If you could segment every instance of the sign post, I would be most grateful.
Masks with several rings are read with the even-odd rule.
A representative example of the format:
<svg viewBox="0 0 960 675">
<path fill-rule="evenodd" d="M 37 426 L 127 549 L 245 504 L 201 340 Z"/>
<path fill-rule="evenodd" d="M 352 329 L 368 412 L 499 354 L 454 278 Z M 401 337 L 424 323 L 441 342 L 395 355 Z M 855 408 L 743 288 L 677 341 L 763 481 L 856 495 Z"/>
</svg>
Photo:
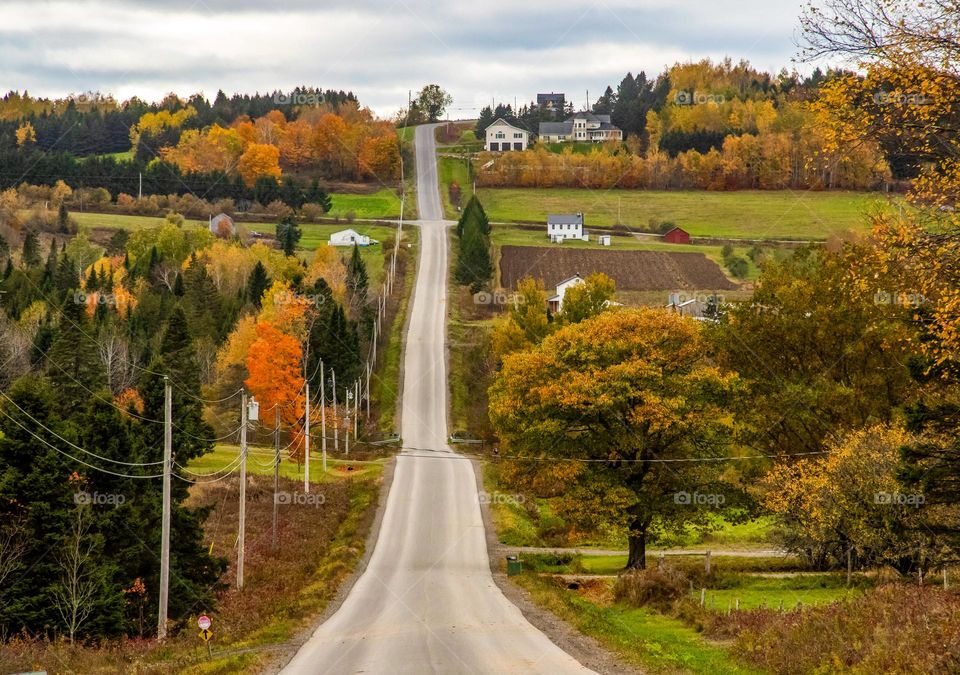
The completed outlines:
<svg viewBox="0 0 960 675">
<path fill-rule="evenodd" d="M 206 643 L 208 654 L 208 658 L 212 658 L 212 653 L 211 640 L 213 636 L 213 633 L 211 629 L 212 621 L 207 615 L 201 615 L 198 619 L 197 623 L 200 630 L 199 637 Z"/>
</svg>

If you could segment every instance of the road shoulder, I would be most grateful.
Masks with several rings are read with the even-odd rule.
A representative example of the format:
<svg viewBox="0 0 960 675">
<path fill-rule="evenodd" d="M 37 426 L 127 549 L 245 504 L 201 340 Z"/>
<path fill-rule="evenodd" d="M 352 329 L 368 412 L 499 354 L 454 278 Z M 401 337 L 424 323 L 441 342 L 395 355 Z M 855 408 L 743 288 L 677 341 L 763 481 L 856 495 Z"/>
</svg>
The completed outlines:
<svg viewBox="0 0 960 675">
<path fill-rule="evenodd" d="M 551 612 L 534 603 L 528 591 L 510 582 L 501 565 L 501 561 L 510 549 L 499 543 L 488 504 L 481 500 L 480 505 L 484 526 L 490 569 L 493 580 L 507 599 L 516 606 L 531 624 L 546 635 L 552 642 L 586 667 L 598 673 L 636 674 L 645 672 L 621 660 L 605 648 L 596 640 L 581 633 L 568 623 Z M 481 495 L 485 490 L 482 480 L 482 463 L 477 460 L 471 460 L 478 491 Z"/>
</svg>

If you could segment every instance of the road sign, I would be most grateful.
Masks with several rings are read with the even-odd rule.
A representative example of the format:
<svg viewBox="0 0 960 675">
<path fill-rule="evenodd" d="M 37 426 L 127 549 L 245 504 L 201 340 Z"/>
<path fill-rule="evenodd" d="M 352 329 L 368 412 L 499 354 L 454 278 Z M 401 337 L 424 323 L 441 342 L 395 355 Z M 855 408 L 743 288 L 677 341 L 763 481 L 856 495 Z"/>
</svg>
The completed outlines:
<svg viewBox="0 0 960 675">
<path fill-rule="evenodd" d="M 213 632 L 209 629 L 202 629 L 199 634 L 199 636 L 203 641 L 208 642 L 213 636 Z"/>
<path fill-rule="evenodd" d="M 212 624 L 212 620 L 206 615 L 202 615 L 197 619 L 198 627 L 202 630 L 206 630 L 210 628 Z"/>
</svg>

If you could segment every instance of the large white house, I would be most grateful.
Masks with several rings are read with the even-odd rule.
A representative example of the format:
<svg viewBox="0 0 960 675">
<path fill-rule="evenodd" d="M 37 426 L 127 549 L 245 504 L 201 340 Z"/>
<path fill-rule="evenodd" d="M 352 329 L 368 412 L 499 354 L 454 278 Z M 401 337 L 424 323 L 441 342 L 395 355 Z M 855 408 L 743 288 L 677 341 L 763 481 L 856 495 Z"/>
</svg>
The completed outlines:
<svg viewBox="0 0 960 675">
<path fill-rule="evenodd" d="M 372 239 L 368 236 L 360 234 L 352 229 L 348 229 L 331 234 L 327 245 L 336 246 L 352 246 L 357 245 L 363 247 L 378 243 L 377 241 Z"/>
<path fill-rule="evenodd" d="M 569 239 L 587 241 L 589 240 L 589 234 L 583 230 L 583 213 L 575 214 L 551 214 L 547 216 L 547 232 L 549 240 L 554 243 L 561 243 L 565 240 Z"/>
<path fill-rule="evenodd" d="M 562 122 L 540 122 L 538 134 L 541 140 L 545 142 L 601 142 L 611 140 L 623 140 L 623 133 L 621 129 L 612 124 L 610 115 L 587 112 L 579 112 Z"/>
<path fill-rule="evenodd" d="M 578 274 L 560 282 L 556 287 L 556 293 L 547 299 L 548 308 L 551 313 L 555 314 L 562 310 L 563 301 L 567 290 L 576 285 L 584 283 L 583 278 Z"/>
<path fill-rule="evenodd" d="M 526 149 L 529 143 L 529 132 L 522 128 L 512 125 L 501 118 L 499 118 L 486 128 L 485 147 L 487 151 L 499 152 L 508 151 L 520 151 Z"/>
</svg>

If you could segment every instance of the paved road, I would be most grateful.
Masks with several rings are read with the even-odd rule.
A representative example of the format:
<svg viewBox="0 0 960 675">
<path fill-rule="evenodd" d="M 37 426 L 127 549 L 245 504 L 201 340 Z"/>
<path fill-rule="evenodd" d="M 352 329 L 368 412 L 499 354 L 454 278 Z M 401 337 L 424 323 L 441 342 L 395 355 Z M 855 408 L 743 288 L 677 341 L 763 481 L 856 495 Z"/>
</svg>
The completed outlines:
<svg viewBox="0 0 960 675">
<path fill-rule="evenodd" d="M 407 340 L 402 407 L 403 444 L 420 449 L 411 455 L 399 455 L 377 543 L 367 568 L 337 612 L 320 627 L 282 672 L 290 674 L 324 673 L 541 673 L 554 675 L 589 672 L 531 625 L 494 583 L 489 570 L 486 542 L 472 463 L 455 455 L 447 446 L 445 345 L 447 234 L 439 198 L 432 128 L 421 126 L 416 132 L 418 196 L 422 224 L 420 258 Z"/>
</svg>

